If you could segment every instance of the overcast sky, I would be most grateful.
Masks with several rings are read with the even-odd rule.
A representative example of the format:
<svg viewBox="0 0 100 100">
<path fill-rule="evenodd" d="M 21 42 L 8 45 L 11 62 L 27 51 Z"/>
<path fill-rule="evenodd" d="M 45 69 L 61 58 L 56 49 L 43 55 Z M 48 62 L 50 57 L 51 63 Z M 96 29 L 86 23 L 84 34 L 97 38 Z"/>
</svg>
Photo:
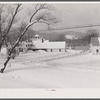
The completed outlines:
<svg viewBox="0 0 100 100">
<path fill-rule="evenodd" d="M 58 11 L 63 22 L 63 26 L 69 26 L 78 25 L 87 24 L 96 23 L 100 23 L 100 4 L 60 4 L 62 5 L 58 4 L 60 5 L 55 5 L 57 9 L 57 11 Z"/>
<path fill-rule="evenodd" d="M 75 3 L 71 4 L 73 3 L 69 4 L 70 3 L 66 4 L 68 3 L 62 3 L 56 4 L 58 3 L 53 3 L 50 5 L 53 5 L 56 9 L 55 14 L 58 18 L 62 20 L 62 22 L 54 26 L 55 27 L 59 28 L 63 28 L 77 25 L 90 24 L 100 23 L 100 3 L 94 4 L 96 3 L 92 4 L 88 4 L 84 3 L 86 4 L 81 3 L 79 4 Z M 35 28 L 33 29 L 46 29 L 47 26 L 43 24 L 40 25 L 40 24 L 32 26 Z M 29 6 L 31 8 L 33 7 L 28 4 L 26 5 L 27 4 L 22 5 L 25 6 L 26 10 Z M 24 13 L 26 12 L 22 13 L 22 16 L 27 13 Z"/>
</svg>

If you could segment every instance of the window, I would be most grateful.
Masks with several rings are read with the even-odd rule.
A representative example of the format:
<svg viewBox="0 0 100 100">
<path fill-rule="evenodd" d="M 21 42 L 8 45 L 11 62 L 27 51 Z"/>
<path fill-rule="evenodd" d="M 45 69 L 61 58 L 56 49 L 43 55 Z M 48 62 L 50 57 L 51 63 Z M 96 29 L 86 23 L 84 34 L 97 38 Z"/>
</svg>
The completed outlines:
<svg viewBox="0 0 100 100">
<path fill-rule="evenodd" d="M 59 52 L 61 52 L 61 49 L 59 49 Z"/>
<path fill-rule="evenodd" d="M 99 51 L 97 48 L 96 52 L 98 53 Z"/>
</svg>

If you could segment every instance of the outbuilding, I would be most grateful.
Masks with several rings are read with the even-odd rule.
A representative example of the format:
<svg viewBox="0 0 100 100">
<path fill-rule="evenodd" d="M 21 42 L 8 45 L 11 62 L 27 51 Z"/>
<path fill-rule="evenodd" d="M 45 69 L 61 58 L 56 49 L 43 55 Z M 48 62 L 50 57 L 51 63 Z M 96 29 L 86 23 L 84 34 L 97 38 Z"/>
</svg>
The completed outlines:
<svg viewBox="0 0 100 100">
<path fill-rule="evenodd" d="M 40 42 L 34 44 L 36 49 L 43 49 L 49 52 L 65 52 L 66 48 L 66 42 L 64 41 L 53 42 L 47 41 L 42 42 L 44 43 Z"/>
<path fill-rule="evenodd" d="M 100 37 L 91 37 L 91 42 L 90 47 L 91 45 L 90 49 L 92 54 L 95 55 L 100 54 Z"/>
</svg>

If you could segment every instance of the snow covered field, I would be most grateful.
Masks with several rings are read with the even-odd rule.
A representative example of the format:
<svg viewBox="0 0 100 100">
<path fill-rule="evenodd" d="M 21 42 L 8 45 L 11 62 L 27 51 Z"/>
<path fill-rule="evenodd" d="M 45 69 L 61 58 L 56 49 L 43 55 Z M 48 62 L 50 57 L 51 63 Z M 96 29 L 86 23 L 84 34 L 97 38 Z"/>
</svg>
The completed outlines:
<svg viewBox="0 0 100 100">
<path fill-rule="evenodd" d="M 15 60 L 11 60 L 6 69 L 4 73 L 0 73 L 0 88 L 40 88 L 100 88 L 100 55 L 82 54 L 76 56 L 76 52 L 77 53 L 79 52 L 71 51 L 70 53 L 68 52 L 61 52 L 63 53 L 55 52 L 50 53 L 42 52 L 29 52 L 25 54 L 20 54 Z M 2 69 L 4 60 L 0 57 L 0 69 L 1 67 Z M 73 55 L 75 56 L 70 56 Z M 11 62 L 11 66 L 10 64 Z"/>
</svg>

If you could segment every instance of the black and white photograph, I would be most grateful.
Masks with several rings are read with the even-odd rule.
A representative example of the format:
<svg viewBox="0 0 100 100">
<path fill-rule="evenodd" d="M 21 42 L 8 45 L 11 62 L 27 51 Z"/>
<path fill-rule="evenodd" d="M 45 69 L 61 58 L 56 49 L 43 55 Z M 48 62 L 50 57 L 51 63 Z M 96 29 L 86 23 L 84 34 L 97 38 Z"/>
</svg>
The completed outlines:
<svg viewBox="0 0 100 100">
<path fill-rule="evenodd" d="M 83 2 L 83 3 L 76 2 L 76 3 L 70 2 L 72 3 L 64 2 L 66 3 L 48 2 L 26 2 L 28 3 L 22 2 L 1 2 L 0 5 L 0 89 L 44 89 L 48 91 L 56 91 L 56 89 L 75 89 L 73 88 L 82 89 L 92 89 L 90 88 L 99 89 L 100 87 L 100 3 Z"/>
</svg>

